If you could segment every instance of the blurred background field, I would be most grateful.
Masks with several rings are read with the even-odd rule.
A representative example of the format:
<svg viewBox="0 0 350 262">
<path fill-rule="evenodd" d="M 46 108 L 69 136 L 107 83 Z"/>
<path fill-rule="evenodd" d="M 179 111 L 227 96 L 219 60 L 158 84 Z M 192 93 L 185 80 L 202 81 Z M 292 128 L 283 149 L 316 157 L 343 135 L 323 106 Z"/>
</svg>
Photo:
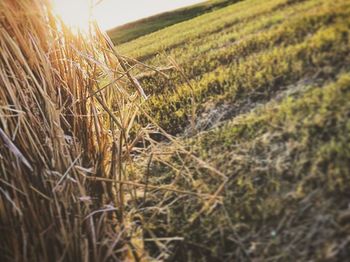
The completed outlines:
<svg viewBox="0 0 350 262">
<path fill-rule="evenodd" d="M 240 0 L 212 0 L 210 1 L 204 1 L 200 3 L 190 6 L 181 8 L 171 11 L 163 13 L 146 18 L 141 19 L 137 21 L 125 24 L 108 30 L 108 33 L 112 40 L 114 44 L 119 44 L 127 42 L 137 38 L 159 30 L 177 23 L 188 20 L 193 18 L 226 6 L 227 6 Z"/>
<path fill-rule="evenodd" d="M 193 260 L 198 261 L 345 261 L 349 254 L 349 226 L 347 218 L 349 211 L 349 127 L 350 105 L 349 100 L 350 38 L 350 2 L 342 0 L 271 0 L 265 1 L 247 0 L 233 4 L 141 37 L 115 47 L 122 53 L 159 69 L 163 74 L 155 72 L 136 72 L 138 79 L 150 97 L 146 105 L 149 114 L 169 133 L 176 136 L 188 151 L 173 150 L 177 144 L 165 142 L 154 152 L 149 179 L 153 184 L 170 185 L 186 190 L 223 196 L 221 200 L 212 200 L 155 191 L 149 203 L 140 212 L 145 218 L 146 237 L 184 237 L 183 241 L 153 242 L 146 243 L 153 255 L 173 261 Z M 203 160 L 208 166 L 199 166 L 193 155 Z M 130 67 L 135 64 L 129 59 Z"/>
</svg>

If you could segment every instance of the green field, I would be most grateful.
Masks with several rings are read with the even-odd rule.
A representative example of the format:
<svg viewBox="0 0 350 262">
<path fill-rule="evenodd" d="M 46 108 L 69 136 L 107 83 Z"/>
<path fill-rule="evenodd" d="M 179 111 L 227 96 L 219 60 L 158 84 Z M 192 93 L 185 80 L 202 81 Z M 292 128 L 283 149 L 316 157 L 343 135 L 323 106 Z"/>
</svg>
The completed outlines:
<svg viewBox="0 0 350 262">
<path fill-rule="evenodd" d="M 119 44 L 127 42 L 156 31 L 175 24 L 198 16 L 209 12 L 229 5 L 240 0 L 210 0 L 202 3 L 196 4 L 188 7 L 180 8 L 176 10 L 168 12 L 163 13 L 143 19 L 120 26 L 109 30 L 108 33 L 112 40 L 114 44 Z"/>
<path fill-rule="evenodd" d="M 153 155 L 149 180 L 156 185 L 170 185 L 180 190 L 213 195 L 220 198 L 201 197 L 156 190 L 152 191 L 150 200 L 138 211 L 143 218 L 144 239 L 171 239 L 164 242 L 155 240 L 146 242 L 146 248 L 152 257 L 176 261 L 343 261 L 350 256 L 349 224 L 350 171 L 350 2 L 343 0 L 245 0 L 157 31 L 116 47 L 119 52 L 157 68 L 168 68 L 164 72 L 168 77 L 157 72 L 135 73 L 149 98 L 146 104 L 148 114 L 163 128 L 178 139 L 163 139 Z M 175 61 L 179 68 L 169 69 Z M 185 146 L 186 150 L 179 150 L 178 143 Z M 148 119 L 140 117 L 140 123 L 146 123 Z M 130 59 L 130 67 L 136 63 Z"/>
</svg>

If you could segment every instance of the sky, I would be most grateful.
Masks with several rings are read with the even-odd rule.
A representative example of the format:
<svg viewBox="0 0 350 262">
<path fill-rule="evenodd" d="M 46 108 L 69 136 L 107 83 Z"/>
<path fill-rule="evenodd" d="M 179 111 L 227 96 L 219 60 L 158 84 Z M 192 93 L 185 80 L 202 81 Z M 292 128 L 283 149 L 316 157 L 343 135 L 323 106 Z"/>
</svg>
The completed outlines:
<svg viewBox="0 0 350 262">
<path fill-rule="evenodd" d="M 120 25 L 146 17 L 166 11 L 168 11 L 204 1 L 202 0 L 103 0 L 52 0 L 54 9 L 57 14 L 69 25 L 73 28 L 87 29 L 88 27 L 90 15 L 90 7 L 91 1 L 100 3 L 93 8 L 93 15 L 103 30 L 107 30 Z"/>
<path fill-rule="evenodd" d="M 95 9 L 95 17 L 100 24 L 103 30 L 110 29 L 118 25 L 133 21 L 159 13 L 166 11 L 172 10 L 177 8 L 190 5 L 196 3 L 202 2 L 204 0 L 103 0 Z"/>
</svg>

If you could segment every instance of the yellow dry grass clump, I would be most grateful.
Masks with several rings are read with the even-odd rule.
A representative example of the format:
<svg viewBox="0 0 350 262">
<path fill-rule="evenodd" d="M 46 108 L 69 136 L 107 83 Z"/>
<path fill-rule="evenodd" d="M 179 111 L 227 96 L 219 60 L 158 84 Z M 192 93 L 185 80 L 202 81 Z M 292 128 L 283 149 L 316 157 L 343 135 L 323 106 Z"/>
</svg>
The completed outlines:
<svg viewBox="0 0 350 262">
<path fill-rule="evenodd" d="M 135 78 L 130 75 L 126 63 L 116 54 L 107 38 L 92 24 L 89 35 L 74 34 L 52 14 L 49 0 L 1 0 L 0 6 L 0 195 L 0 261 L 101 261 L 122 259 L 125 255 L 125 229 L 121 226 L 123 219 L 123 191 L 122 184 L 124 164 L 129 157 L 132 145 L 136 145 L 137 134 L 131 139 L 129 133 L 138 110 L 135 104 L 140 102 L 142 91 Z M 110 182 L 118 179 L 119 185 Z M 106 85 L 101 87 L 101 79 Z"/>
</svg>

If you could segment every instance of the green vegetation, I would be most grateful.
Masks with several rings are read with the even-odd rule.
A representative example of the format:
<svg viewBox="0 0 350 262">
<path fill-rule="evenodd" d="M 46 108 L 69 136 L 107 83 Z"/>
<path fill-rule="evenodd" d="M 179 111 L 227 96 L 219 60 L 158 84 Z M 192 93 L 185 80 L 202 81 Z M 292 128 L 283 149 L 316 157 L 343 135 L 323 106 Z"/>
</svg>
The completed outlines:
<svg viewBox="0 0 350 262">
<path fill-rule="evenodd" d="M 175 261 L 344 261 L 350 254 L 349 228 L 350 152 L 350 2 L 341 0 L 270 0 L 266 1 L 246 0 L 151 34 L 117 47 L 119 51 L 158 68 L 177 63 L 181 71 L 175 69 L 164 71 L 169 77 L 156 72 L 137 75 L 149 98 L 147 104 L 148 112 L 167 132 L 178 136 L 178 140 L 166 141 L 152 153 L 153 163 L 148 165 L 151 184 L 171 187 L 188 192 L 197 192 L 197 196 L 153 190 L 139 212 L 144 220 L 144 238 L 176 239 L 165 243 L 147 241 L 147 248 L 153 257 Z"/>
<path fill-rule="evenodd" d="M 335 82 L 324 86 L 309 86 L 303 95 L 285 98 L 281 103 L 271 102 L 261 109 L 232 120 L 221 127 L 199 135 L 189 141 L 195 154 L 228 176 L 224 189 L 222 202 L 213 206 L 211 210 L 198 215 L 204 204 L 195 198 L 185 197 L 173 204 L 167 214 L 168 220 L 163 213 L 156 216 L 151 212 L 144 214 L 152 222 L 150 227 L 156 232 L 169 236 L 182 236 L 185 240 L 176 247 L 174 257 L 176 261 L 183 261 L 195 256 L 208 261 L 237 260 L 242 261 L 256 259 L 279 261 L 304 261 L 310 259 L 320 260 L 324 258 L 342 261 L 349 255 L 347 238 L 350 233 L 348 223 L 348 196 L 350 181 L 350 169 L 349 164 L 350 122 L 349 118 L 350 108 L 350 74 L 341 74 Z M 159 174 L 177 178 L 176 186 L 187 189 L 196 187 L 199 192 L 215 191 L 222 181 L 198 166 L 197 162 L 187 160 L 187 167 L 190 171 L 192 177 L 179 178 L 175 171 L 183 166 L 186 156 L 174 155 L 171 161 L 174 168 L 170 169 L 163 165 L 155 165 L 153 183 L 165 183 L 165 179 L 159 180 Z M 176 199 L 164 194 L 157 192 L 157 199 Z"/>
<path fill-rule="evenodd" d="M 341 1 L 292 1 L 278 0 L 265 2 L 262 7 L 254 0 L 239 3 L 226 8 L 139 39 L 119 48 L 122 52 L 143 60 L 147 63 L 156 66 L 167 64 L 167 56 L 175 57 L 193 86 L 193 91 L 177 71 L 170 72 L 170 80 L 160 75 L 146 76 L 140 79 L 145 89 L 154 94 L 149 101 L 150 112 L 167 131 L 173 134 L 180 133 L 188 124 L 192 103 L 190 98 L 192 91 L 198 105 L 199 112 L 208 111 L 223 103 L 267 100 L 280 90 L 300 79 L 316 78 L 320 81 L 334 75 L 341 67 L 348 67 L 347 55 L 350 50 L 348 37 L 350 8 L 348 3 Z M 151 39 L 157 44 L 149 45 Z M 154 56 L 157 52 L 161 55 Z"/>
<path fill-rule="evenodd" d="M 108 33 L 112 40 L 114 44 L 119 44 L 124 43 L 164 28 L 190 19 L 204 14 L 217 9 L 222 8 L 240 0 L 211 0 L 205 2 L 167 12 L 156 15 L 123 25 L 112 29 L 108 31 Z"/>
</svg>

